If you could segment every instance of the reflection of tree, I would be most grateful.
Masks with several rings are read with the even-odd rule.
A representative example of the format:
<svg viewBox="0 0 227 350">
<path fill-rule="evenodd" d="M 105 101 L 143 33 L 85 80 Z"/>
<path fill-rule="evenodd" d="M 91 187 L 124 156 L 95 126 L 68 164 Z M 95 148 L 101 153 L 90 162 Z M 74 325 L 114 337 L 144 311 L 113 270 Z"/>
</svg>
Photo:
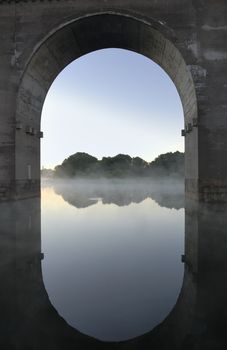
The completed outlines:
<svg viewBox="0 0 227 350">
<path fill-rule="evenodd" d="M 92 199 L 85 193 L 83 193 L 77 189 L 73 189 L 70 187 L 66 186 L 62 186 L 60 187 L 55 187 L 55 192 L 60 195 L 61 195 L 64 200 L 77 208 L 85 208 L 93 205 L 97 203 L 98 201 L 99 200 Z"/>
<path fill-rule="evenodd" d="M 126 206 L 132 203 L 139 203 L 148 198 L 155 200 L 160 206 L 178 209 L 184 207 L 184 193 L 183 184 L 179 183 L 173 185 L 168 182 L 162 183 L 148 181 L 118 180 L 113 181 L 104 179 L 99 181 L 85 180 L 80 180 L 78 179 L 73 181 L 67 181 L 67 183 L 56 181 L 54 183 L 54 188 L 56 193 L 62 196 L 62 198 L 70 204 L 78 208 L 84 208 L 96 204 L 100 198 L 103 204 L 115 204 L 119 206 Z"/>
<path fill-rule="evenodd" d="M 184 208 L 185 203 L 184 202 L 184 193 L 157 193 L 157 192 L 151 194 L 151 198 L 161 207 L 164 207 L 172 209 L 179 209 Z"/>
</svg>

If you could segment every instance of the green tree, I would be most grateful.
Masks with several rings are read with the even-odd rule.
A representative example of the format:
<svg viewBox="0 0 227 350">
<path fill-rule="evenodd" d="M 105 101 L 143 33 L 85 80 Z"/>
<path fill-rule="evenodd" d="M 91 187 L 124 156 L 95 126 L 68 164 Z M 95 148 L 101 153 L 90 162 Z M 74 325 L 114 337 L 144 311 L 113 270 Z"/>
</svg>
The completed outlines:
<svg viewBox="0 0 227 350">
<path fill-rule="evenodd" d="M 132 158 L 128 155 L 123 154 L 119 154 L 113 157 L 103 157 L 100 163 L 100 168 L 104 175 L 108 176 L 109 177 L 123 177 L 131 174 L 131 168 Z"/>
<path fill-rule="evenodd" d="M 98 161 L 98 159 L 86 153 L 82 152 L 77 152 L 69 157 L 63 161 L 62 165 L 58 166 L 55 168 L 55 172 L 56 176 L 61 177 L 68 177 L 81 176 L 88 175 L 92 174 Z"/>
<path fill-rule="evenodd" d="M 62 164 L 55 167 L 55 177 L 67 177 L 71 178 L 77 176 L 84 176 L 99 177 L 99 176 L 110 177 L 145 176 L 177 176 L 184 177 L 184 154 L 178 151 L 173 153 L 171 152 L 159 155 L 152 163 L 148 163 L 139 157 L 132 158 L 128 155 L 124 154 L 119 154 L 113 157 L 103 157 L 101 161 L 94 157 L 86 153 L 78 152 L 65 159 Z"/>
<path fill-rule="evenodd" d="M 135 157 L 133 158 L 132 159 L 132 174 L 136 176 L 143 176 L 147 175 L 148 163 L 146 161 L 139 157 Z"/>
<path fill-rule="evenodd" d="M 159 155 L 154 161 L 149 164 L 149 169 L 150 174 L 155 175 L 166 176 L 175 175 L 180 176 L 184 176 L 184 153 L 182 153 L 178 151 L 174 152 L 171 152 L 164 154 Z"/>
</svg>

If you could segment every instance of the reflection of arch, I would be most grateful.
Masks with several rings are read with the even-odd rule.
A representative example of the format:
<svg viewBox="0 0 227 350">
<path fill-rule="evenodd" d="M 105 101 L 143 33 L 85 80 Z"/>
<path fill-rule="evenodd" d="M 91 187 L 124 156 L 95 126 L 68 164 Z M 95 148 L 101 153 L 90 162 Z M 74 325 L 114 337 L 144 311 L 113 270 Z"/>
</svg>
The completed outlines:
<svg viewBox="0 0 227 350">
<path fill-rule="evenodd" d="M 104 48 L 112 47 L 128 49 L 142 54 L 150 58 L 161 66 L 172 79 L 180 95 L 184 111 L 185 121 L 189 135 L 186 139 L 186 176 L 187 184 L 197 183 L 198 173 L 198 150 L 193 144 L 197 145 L 197 128 L 191 125 L 197 125 L 197 105 L 195 88 L 192 76 L 185 60 L 177 47 L 167 38 L 173 35 L 163 24 L 152 20 L 144 19 L 128 14 L 115 11 L 107 11 L 107 12 L 79 17 L 78 19 L 65 23 L 51 32 L 49 36 L 45 37 L 34 51 L 24 69 L 17 96 L 16 119 L 19 126 L 16 131 L 16 162 L 15 166 L 17 190 L 18 196 L 23 196 L 25 192 L 36 193 L 39 186 L 40 169 L 39 154 L 39 136 L 41 111 L 46 94 L 52 82 L 63 68 L 78 57 L 92 51 Z M 35 187 L 26 188 L 28 173 L 31 178 L 29 184 Z M 196 187 L 193 191 L 197 192 Z"/>
<path fill-rule="evenodd" d="M 1 221 L 0 242 L 1 261 L 0 268 L 0 275 L 2 283 L 0 294 L 0 322 L 1 326 L 0 341 L 1 348 L 14 350 L 30 348 L 70 350 L 79 347 L 83 349 L 158 349 L 194 349 L 198 345 L 211 349 L 225 349 L 227 344 L 225 333 L 227 304 L 226 300 L 227 284 L 225 279 L 227 268 L 226 250 L 227 238 L 226 234 L 227 216 L 227 208 L 222 206 L 196 205 L 193 203 L 186 202 L 186 219 L 185 254 L 183 258 L 185 262 L 185 273 L 182 289 L 175 307 L 165 320 L 150 332 L 142 336 L 132 340 L 120 343 L 105 343 L 81 334 L 68 325 L 59 315 L 50 303 L 42 281 L 40 239 L 40 199 L 36 199 L 14 203 L 1 205 L 0 216 Z"/>
</svg>

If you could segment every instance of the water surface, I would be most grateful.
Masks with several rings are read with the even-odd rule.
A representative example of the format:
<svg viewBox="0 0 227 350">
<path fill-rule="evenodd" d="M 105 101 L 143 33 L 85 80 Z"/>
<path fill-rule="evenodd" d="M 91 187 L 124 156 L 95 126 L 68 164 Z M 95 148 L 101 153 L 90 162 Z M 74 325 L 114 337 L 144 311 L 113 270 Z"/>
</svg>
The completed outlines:
<svg viewBox="0 0 227 350">
<path fill-rule="evenodd" d="M 136 337 L 149 331 L 165 319 L 176 303 L 183 282 L 183 265 L 181 261 L 181 256 L 184 252 L 184 211 L 182 207 L 183 199 L 182 187 L 171 184 L 155 187 L 148 183 L 119 181 L 99 181 L 95 183 L 88 180 L 66 183 L 44 184 L 42 192 L 42 250 L 45 255 L 42 265 L 44 283 L 51 302 L 61 316 L 72 326 L 83 333 L 102 340 L 111 341 L 125 340 Z"/>
<path fill-rule="evenodd" d="M 42 251 L 41 247 L 41 228 L 40 197 L 7 203 L 0 203 L 0 276 L 1 280 L 0 299 L 0 349 L 20 350 L 29 349 L 59 350 L 90 349 L 106 350 L 151 349 L 203 349 L 222 350 L 227 348 L 226 330 L 227 324 L 227 205 L 223 203 L 199 203 L 186 199 L 185 204 L 185 214 L 181 208 L 182 197 L 171 184 L 168 190 L 164 185 L 155 190 L 152 186 L 143 191 L 137 191 L 138 185 L 128 185 L 125 197 L 126 186 L 113 184 L 104 191 L 102 186 L 94 186 L 87 183 L 80 192 L 78 186 L 67 186 L 60 184 L 46 186 L 43 191 L 42 214 Z M 148 331 L 144 336 L 123 342 L 111 342 L 107 339 L 126 339 Z M 106 342 L 84 335 L 75 329 L 97 338 L 108 340 Z M 185 220 L 184 247 L 183 249 L 183 230 Z M 184 249 L 183 264 L 179 263 Z M 184 275 L 182 287 L 182 270 L 184 266 Z"/>
</svg>

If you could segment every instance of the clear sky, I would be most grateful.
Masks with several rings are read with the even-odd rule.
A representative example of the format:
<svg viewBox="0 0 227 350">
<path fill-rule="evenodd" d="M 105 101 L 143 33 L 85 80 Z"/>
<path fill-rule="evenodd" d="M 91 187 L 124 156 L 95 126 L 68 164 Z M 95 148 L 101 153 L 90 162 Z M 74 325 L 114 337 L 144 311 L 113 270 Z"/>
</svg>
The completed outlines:
<svg viewBox="0 0 227 350">
<path fill-rule="evenodd" d="M 118 49 L 106 49 L 90 53 L 76 60 L 64 69 L 56 78 L 49 91 L 44 104 L 42 115 L 42 129 L 44 136 L 42 143 L 41 165 L 49 168 L 61 163 L 68 156 L 77 152 L 86 152 L 100 159 L 104 156 L 113 156 L 119 153 L 129 154 L 131 156 L 138 156 L 150 162 L 161 153 L 180 151 L 184 151 L 184 142 L 180 132 L 184 125 L 182 105 L 176 89 L 168 75 L 156 64 L 148 58 L 130 51 Z"/>
</svg>

